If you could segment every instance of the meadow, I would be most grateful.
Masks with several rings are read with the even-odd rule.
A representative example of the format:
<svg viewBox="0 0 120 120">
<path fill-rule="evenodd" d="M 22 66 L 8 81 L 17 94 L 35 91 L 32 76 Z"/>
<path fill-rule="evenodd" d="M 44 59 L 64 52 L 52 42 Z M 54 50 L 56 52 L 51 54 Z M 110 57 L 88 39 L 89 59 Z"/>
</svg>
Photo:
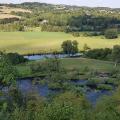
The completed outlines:
<svg viewBox="0 0 120 120">
<path fill-rule="evenodd" d="M 68 34 L 60 32 L 0 32 L 0 49 L 1 51 L 5 50 L 7 52 L 17 52 L 21 54 L 25 54 L 40 53 L 46 53 L 56 51 L 60 51 L 61 49 L 61 45 L 63 41 L 68 40 L 77 40 L 79 44 L 79 49 L 82 50 L 84 45 L 85 44 L 86 44 L 91 48 L 111 48 L 115 45 L 120 44 L 120 38 L 115 39 L 111 40 L 109 39 L 105 39 L 104 36 L 90 37 L 85 37 L 81 35 L 80 37 L 74 37 L 70 34 Z"/>
<path fill-rule="evenodd" d="M 109 61 L 105 61 L 92 59 L 84 58 L 65 58 L 61 59 L 61 61 L 62 67 L 63 65 L 66 69 L 71 70 L 75 68 L 81 71 L 82 73 L 86 68 L 92 71 L 97 70 L 99 72 L 110 72 L 114 70 L 114 63 Z M 33 76 L 40 75 L 40 73 L 36 73 L 35 75 L 32 75 L 30 68 L 31 65 L 34 65 L 40 62 L 43 62 L 43 60 L 38 60 L 36 61 L 30 61 L 27 63 L 21 64 L 16 66 L 17 69 L 20 74 L 21 77 L 28 77 Z M 117 69 L 120 70 L 120 64 L 118 64 Z"/>
</svg>

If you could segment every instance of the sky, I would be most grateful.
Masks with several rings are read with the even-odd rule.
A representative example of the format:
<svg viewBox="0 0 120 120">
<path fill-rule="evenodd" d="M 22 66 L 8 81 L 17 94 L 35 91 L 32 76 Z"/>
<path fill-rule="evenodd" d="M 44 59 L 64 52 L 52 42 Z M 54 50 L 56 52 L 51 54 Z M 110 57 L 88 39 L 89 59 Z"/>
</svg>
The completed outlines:
<svg viewBox="0 0 120 120">
<path fill-rule="evenodd" d="M 39 2 L 46 3 L 61 4 L 76 5 L 82 6 L 97 7 L 107 7 L 116 8 L 120 8 L 120 0 L 0 0 L 0 3 L 15 3 L 30 2 Z"/>
</svg>

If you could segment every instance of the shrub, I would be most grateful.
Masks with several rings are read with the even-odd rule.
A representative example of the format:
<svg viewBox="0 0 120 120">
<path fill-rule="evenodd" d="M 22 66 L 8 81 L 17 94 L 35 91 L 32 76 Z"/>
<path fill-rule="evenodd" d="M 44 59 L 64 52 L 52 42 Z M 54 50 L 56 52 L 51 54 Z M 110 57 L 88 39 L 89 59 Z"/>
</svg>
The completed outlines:
<svg viewBox="0 0 120 120">
<path fill-rule="evenodd" d="M 5 57 L 14 65 L 26 62 L 27 61 L 29 60 L 23 57 L 25 56 L 20 55 L 17 53 L 9 53 L 4 56 Z"/>
<path fill-rule="evenodd" d="M 114 88 L 110 85 L 102 84 L 100 84 L 96 87 L 99 89 L 106 90 L 112 90 Z"/>
<path fill-rule="evenodd" d="M 79 37 L 80 36 L 79 32 L 74 32 L 71 34 L 75 37 Z"/>
<path fill-rule="evenodd" d="M 87 37 L 88 36 L 97 36 L 102 35 L 102 32 L 84 32 L 83 36 Z"/>
<path fill-rule="evenodd" d="M 104 48 L 106 49 L 94 49 L 87 51 L 86 50 L 85 56 L 93 59 L 107 60 L 109 60 L 111 56 L 112 50 L 108 48 Z"/>
<path fill-rule="evenodd" d="M 118 38 L 118 33 L 117 29 L 107 29 L 105 32 L 105 37 L 108 39 L 113 39 Z"/>
</svg>

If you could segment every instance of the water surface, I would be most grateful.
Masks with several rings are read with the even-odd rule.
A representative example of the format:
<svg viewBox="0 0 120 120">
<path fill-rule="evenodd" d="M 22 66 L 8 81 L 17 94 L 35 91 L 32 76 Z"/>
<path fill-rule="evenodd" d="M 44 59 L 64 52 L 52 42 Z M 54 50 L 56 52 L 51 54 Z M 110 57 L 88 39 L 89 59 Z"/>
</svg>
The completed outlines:
<svg viewBox="0 0 120 120">
<path fill-rule="evenodd" d="M 60 92 L 57 90 L 53 90 L 49 89 L 47 85 L 34 84 L 34 86 L 31 79 L 21 79 L 23 80 L 18 80 L 17 83 L 17 85 L 19 89 L 23 94 L 27 94 L 31 91 L 35 91 L 41 96 L 47 97 L 49 95 L 56 94 Z M 92 103 L 94 105 L 95 105 L 97 101 L 101 98 L 103 97 L 101 96 L 107 95 L 111 95 L 112 93 L 112 91 L 106 90 L 97 90 L 89 88 L 87 88 L 84 93 L 88 101 Z M 76 81 L 72 81 L 71 84 L 85 86 L 87 84 L 87 80 L 80 80 Z"/>
</svg>

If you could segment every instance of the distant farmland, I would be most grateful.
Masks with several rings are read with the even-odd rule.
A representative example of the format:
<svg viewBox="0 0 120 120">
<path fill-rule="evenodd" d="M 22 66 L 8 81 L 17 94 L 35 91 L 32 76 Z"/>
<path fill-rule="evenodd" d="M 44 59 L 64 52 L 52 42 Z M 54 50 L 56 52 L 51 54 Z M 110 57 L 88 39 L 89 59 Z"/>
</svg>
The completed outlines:
<svg viewBox="0 0 120 120">
<path fill-rule="evenodd" d="M 84 45 L 85 44 L 86 44 L 91 48 L 110 48 L 117 44 L 119 44 L 120 46 L 120 38 L 111 40 L 107 39 L 106 40 L 103 36 L 93 37 L 82 37 L 84 36 L 78 37 L 74 37 L 70 34 L 68 34 L 60 32 L 0 32 L 0 50 L 6 50 L 6 52 L 17 52 L 22 54 L 35 53 L 43 53 L 47 52 L 60 51 L 61 49 L 61 43 L 66 40 L 77 40 L 79 44 L 79 49 L 82 50 Z"/>
<path fill-rule="evenodd" d="M 22 18 L 20 16 L 12 15 L 12 12 L 26 12 L 31 13 L 31 11 L 26 9 L 16 8 L 3 6 L 0 6 L 0 19 L 11 18 L 20 18 L 18 19 Z"/>
</svg>

